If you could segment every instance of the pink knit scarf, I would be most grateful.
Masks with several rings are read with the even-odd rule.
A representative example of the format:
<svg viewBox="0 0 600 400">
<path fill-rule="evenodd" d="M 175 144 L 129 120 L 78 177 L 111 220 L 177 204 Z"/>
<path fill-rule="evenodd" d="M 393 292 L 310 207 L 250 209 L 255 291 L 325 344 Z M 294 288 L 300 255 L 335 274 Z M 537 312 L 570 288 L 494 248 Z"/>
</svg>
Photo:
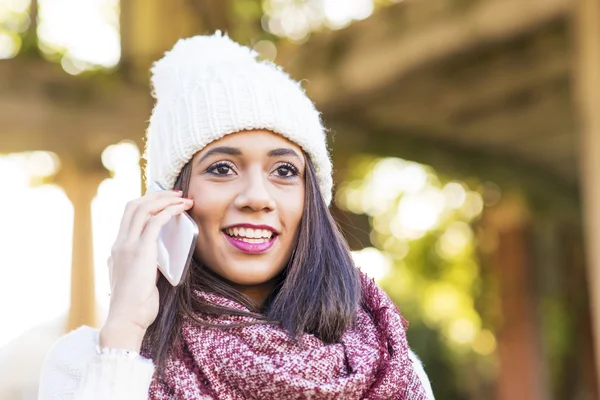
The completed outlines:
<svg viewBox="0 0 600 400">
<path fill-rule="evenodd" d="M 201 327 L 189 321 L 183 324 L 183 356 L 167 361 L 165 380 L 154 379 L 150 388 L 150 399 L 158 400 L 171 399 L 280 399 L 377 399 L 426 400 L 427 396 L 409 358 L 404 321 L 394 304 L 370 279 L 363 278 L 364 307 L 358 311 L 356 322 L 342 337 L 338 344 L 325 344 L 313 335 L 303 333 L 295 343 L 279 326 L 263 324 L 225 330 Z M 213 323 L 228 324 L 252 320 L 248 317 L 226 316 L 203 316 L 205 320 Z M 198 293 L 215 304 L 238 309 L 247 310 L 237 303 L 213 294 Z"/>
</svg>

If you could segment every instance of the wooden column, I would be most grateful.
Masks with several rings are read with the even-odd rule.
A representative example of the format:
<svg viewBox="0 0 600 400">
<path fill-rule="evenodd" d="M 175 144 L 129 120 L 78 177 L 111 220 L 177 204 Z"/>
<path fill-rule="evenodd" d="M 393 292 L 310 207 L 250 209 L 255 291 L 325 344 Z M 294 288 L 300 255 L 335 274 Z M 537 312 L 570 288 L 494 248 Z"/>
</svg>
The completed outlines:
<svg viewBox="0 0 600 400">
<path fill-rule="evenodd" d="M 596 367 L 596 380 L 600 383 L 600 2 L 596 0 L 579 0 L 574 3 L 577 7 L 574 13 L 573 28 L 574 45 L 576 54 L 573 72 L 575 87 L 576 110 L 578 111 L 581 161 L 581 181 L 583 204 L 583 219 L 585 234 L 588 282 L 591 303 L 590 307 L 592 315 L 592 329 L 594 336 L 594 347 Z"/>
<path fill-rule="evenodd" d="M 91 203 L 97 192 L 98 186 L 103 179 L 107 177 L 107 172 L 103 169 L 89 169 L 72 162 L 63 161 L 63 166 L 57 181 L 65 191 L 74 206 L 74 221 L 72 259 L 71 290 L 71 302 L 67 327 L 67 332 L 82 325 L 97 326 L 94 273 Z"/>
<path fill-rule="evenodd" d="M 500 324 L 497 334 L 497 349 L 500 367 L 496 384 L 496 400 L 547 400 L 546 385 L 544 377 L 544 360 L 540 344 L 541 338 L 540 325 L 535 302 L 536 296 L 533 282 L 534 270 L 534 261 L 532 235 L 532 224 L 525 204 L 517 198 L 510 198 L 506 196 L 502 203 L 484 213 L 484 229 L 495 236 L 495 245 L 489 258 L 498 281 L 499 293 Z"/>
<path fill-rule="evenodd" d="M 128 77 L 130 81 L 146 86 L 148 81 L 151 63 L 161 57 L 163 53 L 171 48 L 179 38 L 191 36 L 200 33 L 199 28 L 198 18 L 193 9 L 189 0 L 173 0 L 166 2 L 162 0 L 121 0 L 120 5 L 121 9 L 120 18 L 122 64 L 121 69 Z"/>
</svg>

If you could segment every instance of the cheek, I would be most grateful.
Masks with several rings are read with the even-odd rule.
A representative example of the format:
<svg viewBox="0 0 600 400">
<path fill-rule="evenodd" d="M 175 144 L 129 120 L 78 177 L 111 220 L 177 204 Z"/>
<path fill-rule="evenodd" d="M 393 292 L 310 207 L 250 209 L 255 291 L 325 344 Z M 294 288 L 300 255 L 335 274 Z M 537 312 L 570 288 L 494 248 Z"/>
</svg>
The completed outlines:
<svg viewBox="0 0 600 400">
<path fill-rule="evenodd" d="M 194 254 L 196 260 L 207 265 L 214 264 L 214 260 L 218 258 L 216 253 L 218 240 L 216 235 L 219 231 L 220 225 L 226 210 L 226 202 L 224 202 L 222 194 L 205 184 L 190 185 L 188 197 L 194 199 L 194 205 L 190 211 L 192 217 L 195 221 L 198 227 L 198 237 Z"/>
<path fill-rule="evenodd" d="M 200 235 L 208 229 L 214 230 L 219 223 L 226 209 L 227 205 L 222 192 L 209 187 L 211 185 L 201 184 L 191 184 L 188 197 L 194 199 L 194 204 L 190 212 L 192 216 L 198 225 Z"/>
<path fill-rule="evenodd" d="M 301 195 L 290 196 L 281 201 L 279 205 L 279 209 L 281 214 L 282 221 L 288 229 L 297 232 L 299 227 L 301 218 L 304 211 L 304 194 L 302 190 Z"/>
</svg>

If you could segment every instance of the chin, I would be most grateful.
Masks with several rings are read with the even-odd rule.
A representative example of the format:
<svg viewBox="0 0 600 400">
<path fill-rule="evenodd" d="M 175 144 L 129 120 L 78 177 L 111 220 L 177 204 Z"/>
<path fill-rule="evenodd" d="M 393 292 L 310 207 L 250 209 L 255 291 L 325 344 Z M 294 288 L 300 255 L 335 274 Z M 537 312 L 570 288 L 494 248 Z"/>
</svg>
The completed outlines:
<svg viewBox="0 0 600 400">
<path fill-rule="evenodd" d="M 271 268 L 267 268 L 263 265 L 252 265 L 252 263 L 244 263 L 244 265 L 230 267 L 226 270 L 214 271 L 218 274 L 235 285 L 248 286 L 254 286 L 262 284 L 272 280 L 280 273 L 280 270 L 274 270 Z"/>
</svg>

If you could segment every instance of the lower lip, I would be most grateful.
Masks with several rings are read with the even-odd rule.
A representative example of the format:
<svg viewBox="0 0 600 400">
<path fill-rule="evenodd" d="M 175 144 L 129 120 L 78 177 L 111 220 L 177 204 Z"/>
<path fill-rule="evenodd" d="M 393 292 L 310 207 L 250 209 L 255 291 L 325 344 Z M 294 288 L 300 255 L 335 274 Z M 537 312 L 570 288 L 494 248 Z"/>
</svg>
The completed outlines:
<svg viewBox="0 0 600 400">
<path fill-rule="evenodd" d="M 243 252 L 253 254 L 258 254 L 263 253 L 269 250 L 274 244 L 278 236 L 274 236 L 269 240 L 262 243 L 250 243 L 230 237 L 228 234 L 223 233 L 230 244 L 231 244 L 238 249 Z"/>
</svg>

